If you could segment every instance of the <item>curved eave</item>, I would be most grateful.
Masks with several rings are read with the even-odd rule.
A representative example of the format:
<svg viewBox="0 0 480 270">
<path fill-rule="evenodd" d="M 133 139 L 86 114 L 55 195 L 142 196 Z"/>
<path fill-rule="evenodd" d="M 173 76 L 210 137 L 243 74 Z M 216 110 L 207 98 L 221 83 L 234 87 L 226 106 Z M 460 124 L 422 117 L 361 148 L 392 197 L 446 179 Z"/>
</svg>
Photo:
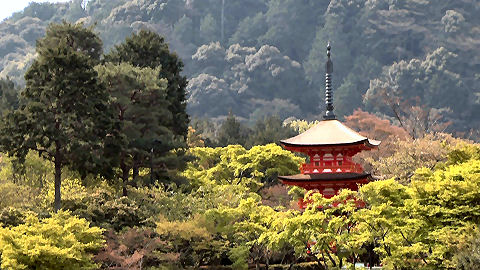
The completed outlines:
<svg viewBox="0 0 480 270">
<path fill-rule="evenodd" d="M 377 146 L 382 142 L 375 140 L 369 139 L 361 135 L 336 119 L 331 120 L 324 120 L 320 122 L 306 131 L 296 136 L 279 141 L 282 145 L 290 147 L 327 147 L 348 146 L 363 145 L 370 149 Z"/>
<path fill-rule="evenodd" d="M 355 181 L 364 179 L 367 180 L 372 180 L 371 174 L 367 173 L 322 173 L 320 174 L 301 174 L 286 176 L 278 176 L 278 179 L 283 182 L 300 183 L 311 183 L 318 182 L 327 183 L 332 182 L 332 183 L 340 181 Z"/>
<path fill-rule="evenodd" d="M 330 144 L 303 144 L 289 143 L 284 140 L 280 140 L 280 143 L 285 146 L 296 147 L 329 147 L 344 146 L 348 146 L 361 145 L 362 144 L 371 148 L 377 147 L 382 142 L 380 141 L 370 139 L 366 139 L 358 141 L 346 143 Z"/>
</svg>

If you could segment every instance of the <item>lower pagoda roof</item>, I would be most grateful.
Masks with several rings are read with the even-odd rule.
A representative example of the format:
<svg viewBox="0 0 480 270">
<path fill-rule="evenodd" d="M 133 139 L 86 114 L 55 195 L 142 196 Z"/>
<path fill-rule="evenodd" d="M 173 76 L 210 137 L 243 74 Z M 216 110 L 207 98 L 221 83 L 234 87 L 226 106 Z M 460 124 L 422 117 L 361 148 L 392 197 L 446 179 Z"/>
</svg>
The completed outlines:
<svg viewBox="0 0 480 270">
<path fill-rule="evenodd" d="M 353 180 L 351 181 L 362 179 L 372 179 L 371 174 L 367 173 L 320 173 L 318 174 L 301 174 L 286 176 L 278 176 L 278 179 L 283 181 L 290 182 L 306 183 L 311 182 L 331 182 L 346 181 Z"/>
</svg>

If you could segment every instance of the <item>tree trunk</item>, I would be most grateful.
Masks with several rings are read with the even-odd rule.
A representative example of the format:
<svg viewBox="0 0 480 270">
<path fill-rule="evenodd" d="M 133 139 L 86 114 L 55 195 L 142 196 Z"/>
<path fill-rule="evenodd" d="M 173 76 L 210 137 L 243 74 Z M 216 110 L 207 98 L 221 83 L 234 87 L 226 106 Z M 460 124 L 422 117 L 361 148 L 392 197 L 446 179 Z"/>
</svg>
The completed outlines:
<svg viewBox="0 0 480 270">
<path fill-rule="evenodd" d="M 266 262 L 265 263 L 265 270 L 269 270 L 269 256 L 268 251 L 267 249 L 267 254 L 265 258 Z"/>
<path fill-rule="evenodd" d="M 122 171 L 122 195 L 124 196 L 128 196 L 127 187 L 129 172 L 129 167 L 128 169 L 125 163 L 124 165 L 123 161 L 120 166 L 120 167 Z"/>
<path fill-rule="evenodd" d="M 136 163 L 133 167 L 133 173 L 132 180 L 134 184 L 135 182 L 134 187 L 137 182 L 136 180 L 137 180 L 139 173 L 139 167 Z"/>
<path fill-rule="evenodd" d="M 55 159 L 54 161 L 55 171 L 54 190 L 55 188 L 54 203 L 54 211 L 57 212 L 61 207 L 61 166 L 60 147 L 57 142 L 56 149 Z"/>
</svg>

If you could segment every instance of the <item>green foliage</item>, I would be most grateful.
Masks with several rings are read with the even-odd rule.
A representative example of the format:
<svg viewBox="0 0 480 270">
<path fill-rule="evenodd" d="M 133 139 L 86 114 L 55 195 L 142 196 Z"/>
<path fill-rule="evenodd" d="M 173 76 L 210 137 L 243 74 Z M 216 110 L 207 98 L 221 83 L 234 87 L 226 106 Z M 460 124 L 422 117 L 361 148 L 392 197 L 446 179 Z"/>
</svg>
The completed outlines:
<svg viewBox="0 0 480 270">
<path fill-rule="evenodd" d="M 22 15 L 25 16 L 32 17 L 36 17 L 42 20 L 47 20 L 51 18 L 55 15 L 56 11 L 56 6 L 52 3 L 41 3 L 33 2 L 25 8 Z M 21 14 L 17 14 L 17 16 L 19 15 Z"/>
<path fill-rule="evenodd" d="M 349 267 L 348 261 L 352 258 L 356 258 L 362 251 L 361 244 L 356 243 L 353 238 L 356 231 L 355 227 L 357 223 L 353 215 L 357 209 L 356 198 L 356 193 L 348 190 L 343 190 L 339 195 L 329 199 L 324 199 L 320 193 L 309 193 L 305 195 L 305 199 L 312 202 L 304 212 L 292 211 L 285 213 L 286 217 L 272 219 L 270 229 L 261 236 L 259 240 L 274 250 L 279 250 L 285 247 L 285 245 L 291 245 L 294 249 L 297 256 L 306 258 L 309 257 L 317 261 L 318 264 L 325 268 L 339 269 L 345 266 Z M 321 210 L 317 209 L 321 206 Z"/>
<path fill-rule="evenodd" d="M 476 160 L 480 160 L 480 147 L 479 145 L 467 144 L 460 144 L 460 145 L 456 147 L 452 150 L 448 152 L 448 157 L 447 164 L 452 165 L 460 164 L 468 161 L 473 159 Z"/>
<path fill-rule="evenodd" d="M 80 175 L 62 170 L 64 182 L 56 188 L 63 193 L 63 207 L 97 225 L 111 230 L 107 235 L 109 244 L 96 259 L 103 267 L 132 268 L 182 268 L 224 263 L 230 259 L 233 268 L 244 269 L 250 264 L 289 263 L 292 269 L 296 260 L 314 260 L 308 267 L 353 268 L 350 262 L 378 253 L 386 269 L 477 269 L 478 196 L 479 151 L 477 145 L 457 141 L 443 134 L 427 135 L 445 129 L 465 131 L 478 125 L 480 77 L 478 73 L 478 4 L 474 1 L 408 1 L 228 0 L 176 1 L 75 0 L 70 3 L 54 4 L 33 4 L 0 24 L 0 76 L 12 78 L 0 81 L 0 112 L 4 115 L 3 150 L 17 157 L 3 157 L 0 175 L 0 212 L 1 234 L 27 224 L 31 218 L 28 209 L 42 214 L 54 199 L 54 151 L 57 144 L 53 123 L 70 124 L 62 139 L 62 167 L 80 171 Z M 296 174 L 301 159 L 273 144 L 244 148 L 276 141 L 294 135 L 288 130 L 304 131 L 315 122 L 280 121 L 290 116 L 316 119 L 320 113 L 318 106 L 324 83 L 325 45 L 329 40 L 333 46 L 335 106 L 337 116 L 342 117 L 360 107 L 377 115 L 356 111 L 347 121 L 373 138 L 384 140 L 378 151 L 358 154 L 365 168 L 384 179 L 363 186 L 358 194 L 347 191 L 329 200 L 308 193 L 313 204 L 303 212 L 268 206 L 288 205 L 287 201 L 271 205 L 272 197 L 286 190 L 275 189 L 277 174 Z M 217 139 L 222 148 L 190 148 L 190 153 L 196 157 L 183 173 L 191 185 L 146 185 L 152 147 L 155 178 L 165 180 L 184 166 L 183 148 L 187 137 L 188 117 L 186 113 L 187 78 L 191 78 L 188 87 L 189 113 L 217 119 L 193 125 L 189 138 L 190 146 L 215 145 Z M 79 25 L 51 25 L 43 39 L 47 24 L 65 19 L 95 24 L 108 48 L 115 46 L 99 66 L 103 47 L 97 35 Z M 107 116 L 98 122 L 88 118 L 116 105 L 115 116 L 128 106 L 125 119 L 112 130 Z M 86 175 L 93 173 L 122 176 L 130 197 L 122 197 L 117 187 L 110 187 L 98 178 Z M 20 100 L 16 99 L 25 69 L 33 63 L 26 76 L 26 89 Z M 97 111 L 84 109 L 84 101 L 96 103 L 98 99 L 106 101 Z M 111 99 L 85 96 L 108 88 Z M 292 188 L 289 194 L 295 198 L 304 196 L 304 189 Z M 36 257 L 30 253 L 22 259 L 51 258 L 58 255 Z M 354 199 L 367 203 L 365 208 L 358 209 Z M 52 116 L 46 114 L 61 109 L 66 113 Z M 67 247 L 47 250 L 64 254 Z M 36 56 L 33 43 L 40 38 Z M 66 95 L 50 95 L 53 90 Z M 123 174 L 118 169 L 123 158 Z M 403 132 L 390 123 L 401 125 Z M 219 129 L 219 119 L 226 119 Z M 97 71 L 102 84 L 96 82 Z M 256 125 L 247 128 L 243 122 Z M 22 112 L 8 114 L 11 109 Z"/>
<path fill-rule="evenodd" d="M 205 43 L 209 43 L 211 41 L 218 40 L 220 32 L 218 27 L 212 15 L 211 14 L 207 14 L 204 18 L 202 18 L 200 25 L 200 33 L 205 41 Z"/>
<path fill-rule="evenodd" d="M 151 149 L 154 148 L 155 167 L 160 167 L 163 163 L 172 167 L 170 150 L 177 147 L 182 146 L 181 141 L 175 140 L 173 132 L 168 127 L 172 119 L 172 114 L 167 108 L 168 104 L 166 91 L 167 83 L 165 79 L 157 78 L 161 68 L 154 69 L 147 67 L 143 68 L 135 67 L 128 63 L 123 62 L 117 65 L 110 63 L 96 67 L 101 82 L 108 87 L 110 94 L 110 106 L 118 116 L 115 120 L 118 124 L 114 134 L 110 140 L 112 147 L 107 156 L 112 162 L 112 166 L 120 168 L 121 174 L 117 177 L 122 179 L 124 187 L 128 181 L 129 171 L 133 168 L 138 173 L 139 168 L 151 167 Z M 133 175 L 134 180 L 139 175 Z"/>
<path fill-rule="evenodd" d="M 219 42 L 213 43 L 200 46 L 192 57 L 196 68 L 187 88 L 190 94 L 188 99 L 189 105 L 189 112 L 198 116 L 204 116 L 213 117 L 225 115 L 230 111 L 236 115 L 254 120 L 260 119 L 267 115 L 278 115 L 283 118 L 290 116 L 299 116 L 302 108 L 310 106 L 312 114 L 317 112 L 317 105 L 312 103 L 317 93 L 308 88 L 300 63 L 283 54 L 276 46 L 264 45 L 259 48 L 243 46 L 239 44 L 234 44 L 224 48 Z M 292 92 L 291 89 L 298 89 L 305 89 L 305 91 Z M 216 106 L 219 102 L 222 106 Z"/>
<path fill-rule="evenodd" d="M 409 186 L 403 186 L 392 180 L 374 182 L 364 186 L 360 190 L 362 197 L 370 207 L 360 210 L 356 214 L 359 219 L 359 239 L 370 241 L 377 246 L 376 251 L 380 253 L 383 258 L 384 266 L 388 269 L 402 268 L 407 269 L 446 269 L 455 267 L 455 261 L 453 257 L 462 235 L 468 234 L 474 224 L 478 224 L 480 210 L 475 202 L 479 199 L 480 193 L 478 193 L 480 160 L 471 160 L 461 164 L 453 165 L 434 171 L 425 168 L 417 170 Z M 458 237 L 452 238 L 452 234 Z"/>
<path fill-rule="evenodd" d="M 90 221 L 93 225 L 118 231 L 128 227 L 148 227 L 153 228 L 160 217 L 170 220 L 188 220 L 197 214 L 205 212 L 208 209 L 214 208 L 220 205 L 236 205 L 241 199 L 251 196 L 245 189 L 229 186 L 203 187 L 192 193 L 186 193 L 174 186 L 165 187 L 161 185 L 157 186 L 138 188 L 130 188 L 128 197 L 121 196 L 116 191 L 102 182 L 102 185 L 87 189 L 86 192 L 78 192 L 72 196 L 65 195 L 71 198 L 64 200 L 64 209 L 70 210 L 74 214 Z"/>
<path fill-rule="evenodd" d="M 24 162 L 20 163 L 18 159 L 5 156 L 2 157 L 2 164 L 0 172 L 0 176 L 2 180 L 31 187 L 32 188 L 43 188 L 48 181 L 53 182 L 54 176 L 53 171 L 54 167 L 51 161 L 43 159 L 34 151 L 30 151 L 25 158 Z"/>
<path fill-rule="evenodd" d="M 33 50 L 36 39 L 42 36 L 48 23 L 66 20 L 72 22 L 83 22 L 88 25 L 95 25 L 105 43 L 105 48 L 110 49 L 140 29 L 150 29 L 165 37 L 186 65 L 185 74 L 192 82 L 189 112 L 196 116 L 225 117 L 230 108 L 238 115 L 253 122 L 264 117 L 264 109 L 279 108 L 282 113 L 309 117 L 320 114 L 319 100 L 324 84 L 325 45 L 329 40 L 333 45 L 332 56 L 335 64 L 334 81 L 336 114 L 341 117 L 349 114 L 355 109 L 360 108 L 392 115 L 388 108 L 374 109 L 383 103 L 374 101 L 382 89 L 399 98 L 401 104 L 405 102 L 412 106 L 421 105 L 441 111 L 440 122 L 454 121 L 453 130 L 466 131 L 477 126 L 479 77 L 476 62 L 479 54 L 475 45 L 480 41 L 476 30 L 480 22 L 477 17 L 478 7 L 475 1 L 386 1 L 307 0 L 300 2 L 292 0 L 262 1 L 249 0 L 239 1 L 225 0 L 183 1 L 175 0 L 107 1 L 103 0 L 87 1 L 76 0 L 69 3 L 32 3 L 23 11 L 4 21 L 0 29 L 0 77 L 9 76 L 21 86 L 26 68 L 34 56 Z M 227 54 L 212 61 L 198 61 L 194 56 L 205 45 L 212 42 L 227 48 L 233 46 L 247 52 L 248 61 L 237 61 L 243 54 Z M 159 55 L 162 50 L 157 48 L 145 54 L 132 52 L 126 45 L 122 48 L 129 53 L 111 52 L 127 61 L 135 66 Z M 180 134 L 186 135 L 188 122 L 184 116 L 175 126 L 181 126 Z M 181 115 L 185 108 L 184 99 L 170 108 Z M 156 46 L 156 41 L 151 40 L 142 46 L 149 51 L 148 45 Z M 161 76 L 168 79 L 170 87 L 177 79 Z M 361 102 L 364 96 L 369 100 L 367 106 Z M 446 113 L 447 106 L 453 110 L 454 114 Z M 452 96 L 458 99 L 455 104 L 451 104 Z M 219 66 L 212 66 L 210 62 L 218 62 Z M 135 61 L 126 60 L 131 54 Z M 166 63 L 162 62 L 163 69 L 168 69 Z M 280 58 L 276 56 L 274 48 L 278 50 Z M 282 119 L 292 115 L 279 115 Z M 148 66 L 154 69 L 158 64 Z M 284 61 L 287 56 L 292 61 Z"/>
<path fill-rule="evenodd" d="M 62 182 L 61 191 L 63 201 L 67 201 L 76 200 L 83 198 L 87 196 L 87 190 L 82 184 L 80 180 L 75 178 L 64 178 Z M 49 179 L 45 184 L 45 186 L 42 190 L 40 197 L 42 206 L 46 209 L 48 209 L 52 207 L 54 203 L 55 197 L 55 188 L 53 179 Z"/>
<path fill-rule="evenodd" d="M 183 68 L 183 64 L 176 54 L 170 51 L 167 43 L 164 42 L 164 38 L 156 33 L 151 31 L 142 30 L 127 38 L 124 43 L 117 45 L 109 54 L 105 55 L 105 60 L 108 62 L 118 63 L 125 62 L 129 63 L 133 66 L 144 68 L 148 67 L 154 69 L 161 67 L 158 71 L 158 77 L 167 80 L 167 86 L 166 97 L 169 102 L 168 109 L 172 115 L 168 127 L 177 135 L 187 136 L 187 131 L 189 118 L 186 112 L 186 95 L 185 91 L 187 84 L 186 77 L 180 75 Z"/>
<path fill-rule="evenodd" d="M 25 223 L 25 214 L 23 213 L 18 209 L 10 207 L 6 208 L 4 208 L 0 210 L 0 227 L 14 227 L 19 225 Z"/>
<path fill-rule="evenodd" d="M 78 191 L 74 195 L 64 201 L 64 205 L 63 209 L 69 210 L 76 215 L 90 221 L 95 226 L 119 231 L 125 228 L 130 227 L 141 226 L 145 221 L 147 213 L 141 211 L 139 206 L 136 201 L 126 197 L 117 197 L 115 192 L 103 186 L 91 190 L 87 193 L 84 191 L 83 193 Z"/>
<path fill-rule="evenodd" d="M 245 145 L 246 136 L 247 136 L 246 132 L 246 128 L 238 121 L 231 111 L 228 116 L 222 124 L 218 132 L 217 139 L 219 146 L 225 147 L 225 146 L 237 144 L 241 145 Z"/>
<path fill-rule="evenodd" d="M 195 161 L 189 163 L 183 175 L 188 178 L 194 186 L 209 185 L 215 184 L 220 185 L 236 185 L 248 188 L 255 193 L 262 185 L 267 184 L 276 183 L 276 175 L 285 175 L 292 174 L 298 171 L 298 167 L 302 159 L 274 144 L 255 146 L 248 150 L 238 145 L 231 145 L 223 148 L 219 147 L 215 148 L 194 148 L 190 149 L 190 153 L 196 157 Z"/>
<path fill-rule="evenodd" d="M 294 200 L 298 200 L 299 198 L 303 198 L 306 192 L 306 190 L 305 189 L 298 186 L 292 186 L 291 188 L 290 186 L 288 193 L 292 198 Z"/>
<path fill-rule="evenodd" d="M 472 270 L 476 268 L 480 264 L 479 241 L 479 237 L 478 228 L 475 228 L 466 235 L 464 240 L 460 242 L 459 248 L 455 255 L 456 269 L 465 270 Z"/>
<path fill-rule="evenodd" d="M 37 268 L 48 269 L 97 269 L 97 265 L 92 262 L 92 253 L 103 247 L 104 242 L 102 234 L 103 230 L 96 227 L 90 227 L 88 221 L 73 216 L 68 212 L 60 211 L 49 218 L 39 219 L 31 214 L 27 216 L 24 224 L 9 228 L 0 228 L 0 252 L 2 255 L 1 267 L 7 269 L 33 269 Z"/>
<path fill-rule="evenodd" d="M 421 136 L 421 133 L 427 133 L 431 131 L 435 131 L 436 122 L 442 122 L 434 117 L 435 111 L 439 114 L 450 111 L 454 113 L 462 113 L 468 105 L 468 92 L 461 79 L 459 80 L 460 75 L 455 72 L 455 66 L 457 55 L 443 47 L 441 47 L 426 55 L 424 59 L 413 59 L 409 61 L 394 62 L 391 66 L 384 67 L 381 76 L 371 81 L 370 87 L 365 94 L 364 100 L 370 107 L 395 117 L 402 121 L 404 126 L 408 127 L 408 132 L 415 137 Z M 415 113 L 415 106 L 425 107 L 424 111 L 425 116 L 418 116 L 421 120 L 419 121 L 411 118 Z M 455 105 L 448 101 L 456 99 Z M 445 89 L 455 89 L 455 91 L 449 91 Z M 392 78 L 391 74 L 396 74 Z"/>
<path fill-rule="evenodd" d="M 108 97 L 106 91 L 96 80 L 97 74 L 93 68 L 101 53 L 101 43 L 99 39 L 90 29 L 86 29 L 81 25 L 74 25 L 63 23 L 58 25 L 52 24 L 48 29 L 45 37 L 40 40 L 37 45 L 37 57 L 25 76 L 26 82 L 26 89 L 22 92 L 21 107 L 7 115 L 1 129 L 1 145 L 10 156 L 14 156 L 23 161 L 29 150 L 35 150 L 43 157 L 54 162 L 55 166 L 55 182 L 56 188 L 55 209 L 60 209 L 60 197 L 61 169 L 66 166 L 70 166 L 82 172 L 92 170 L 102 160 L 97 158 L 99 151 L 102 147 L 101 140 L 110 130 L 110 122 L 111 116 L 107 106 Z"/>
<path fill-rule="evenodd" d="M 0 181 L 0 197 L 2 198 L 0 201 L 0 209 L 4 209 L 10 207 L 19 208 L 23 208 L 36 207 L 40 206 L 40 199 L 38 195 L 39 190 L 25 185 L 19 185 L 9 181 Z"/>
<path fill-rule="evenodd" d="M 311 122 L 305 121 L 307 120 L 288 119 L 284 121 L 284 125 L 294 130 L 299 134 L 303 133 L 304 132 L 309 129 L 315 125 L 319 123 L 319 121 L 317 120 Z"/>
<path fill-rule="evenodd" d="M 228 252 L 229 257 L 233 263 L 232 267 L 235 269 L 247 269 L 250 260 L 258 264 L 263 259 L 270 257 L 269 251 L 259 238 L 262 234 L 266 232 L 270 223 L 283 214 L 275 212 L 273 208 L 261 205 L 258 199 L 250 198 L 241 201 L 236 207 L 220 207 L 217 209 L 211 209 L 205 213 L 206 218 L 214 224 L 216 230 L 228 243 L 232 243 Z"/>
<path fill-rule="evenodd" d="M 5 115 L 8 110 L 13 110 L 17 108 L 19 100 L 18 99 L 18 92 L 15 86 L 14 82 L 8 78 L 6 79 L 0 79 L 0 116 L 1 116 Z"/>
<path fill-rule="evenodd" d="M 292 129 L 287 126 L 284 126 L 282 120 L 277 116 L 268 116 L 263 119 L 259 119 L 255 124 L 252 131 L 249 135 L 246 143 L 247 147 L 251 147 L 255 145 L 262 145 L 270 143 L 277 143 L 281 140 L 295 136 L 297 133 Z"/>
<path fill-rule="evenodd" d="M 192 219 L 187 221 L 168 221 L 164 219 L 160 219 L 157 223 L 156 231 L 161 239 L 169 243 L 167 250 L 168 253 L 178 254 L 178 262 L 182 267 L 189 266 L 200 267 L 198 266 L 211 264 L 218 261 L 219 257 L 225 249 L 224 242 L 215 239 L 214 234 L 210 232 L 207 222 L 201 216 L 197 216 Z"/>
</svg>

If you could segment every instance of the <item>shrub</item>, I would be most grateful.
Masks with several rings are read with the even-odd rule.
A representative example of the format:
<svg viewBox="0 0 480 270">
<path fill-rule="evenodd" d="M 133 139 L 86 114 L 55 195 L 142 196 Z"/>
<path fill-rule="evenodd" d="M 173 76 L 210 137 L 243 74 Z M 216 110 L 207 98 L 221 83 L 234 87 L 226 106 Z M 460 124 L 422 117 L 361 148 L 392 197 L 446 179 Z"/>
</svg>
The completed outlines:
<svg viewBox="0 0 480 270">
<path fill-rule="evenodd" d="M 4 269 L 63 269 L 67 270 L 90 269 L 97 269 L 97 265 L 92 260 L 92 253 L 98 250 L 102 247 L 104 242 L 102 234 L 103 230 L 96 227 L 90 227 L 88 221 L 71 215 L 70 212 L 60 211 L 51 217 L 40 220 L 35 215 L 27 215 L 25 224 L 9 228 L 0 228 L 0 253 L 2 253 L 2 260 L 1 267 Z"/>
<path fill-rule="evenodd" d="M 14 227 L 24 223 L 25 221 L 25 215 L 18 209 L 10 207 L 3 209 L 0 210 L 0 227 Z"/>
<path fill-rule="evenodd" d="M 158 238 L 158 236 L 152 229 L 146 228 L 132 228 L 122 233 L 117 233 L 111 229 L 106 233 L 107 243 L 106 247 L 95 256 L 95 261 L 100 263 L 102 268 L 117 269 L 142 269 L 146 267 L 169 263 L 178 259 L 178 254 L 162 254 L 159 250 L 161 247 L 166 245 L 166 243 Z"/>
<path fill-rule="evenodd" d="M 129 227 L 140 226 L 145 219 L 145 217 L 141 211 L 139 211 L 139 207 L 135 201 L 127 197 L 116 198 L 115 194 L 106 190 L 98 189 L 89 194 L 89 195 L 64 202 L 64 209 L 70 210 L 74 214 L 86 219 L 90 221 L 93 225 L 108 229 L 112 229 L 118 231 L 125 227 Z"/>
</svg>

